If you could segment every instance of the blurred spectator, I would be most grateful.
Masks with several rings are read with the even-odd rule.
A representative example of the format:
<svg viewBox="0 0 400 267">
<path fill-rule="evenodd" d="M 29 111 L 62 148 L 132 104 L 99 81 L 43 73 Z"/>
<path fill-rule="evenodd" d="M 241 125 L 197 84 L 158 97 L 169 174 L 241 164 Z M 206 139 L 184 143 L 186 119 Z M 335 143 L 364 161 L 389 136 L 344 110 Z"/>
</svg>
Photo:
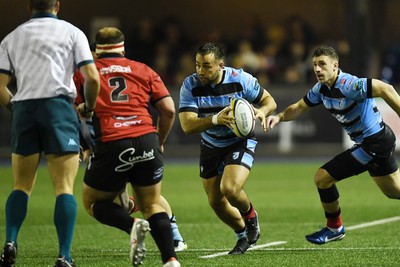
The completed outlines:
<svg viewBox="0 0 400 267">
<path fill-rule="evenodd" d="M 150 18 L 146 18 L 138 22 L 138 25 L 134 29 L 130 38 L 126 40 L 126 57 L 135 60 L 140 61 L 144 63 L 149 65 L 153 64 L 154 57 L 155 41 L 155 31 L 153 23 Z"/>
<path fill-rule="evenodd" d="M 384 53 L 382 65 L 381 76 L 382 80 L 388 83 L 392 84 L 396 84 L 400 83 L 400 44 L 396 44 L 394 45 L 393 45 Z"/>
<path fill-rule="evenodd" d="M 250 41 L 246 39 L 243 39 L 238 42 L 236 51 L 231 57 L 231 65 L 235 68 L 243 68 L 247 71 L 253 74 L 257 72 L 259 70 L 260 66 L 260 60 L 258 55 L 257 54 L 253 49 L 252 45 Z"/>
</svg>

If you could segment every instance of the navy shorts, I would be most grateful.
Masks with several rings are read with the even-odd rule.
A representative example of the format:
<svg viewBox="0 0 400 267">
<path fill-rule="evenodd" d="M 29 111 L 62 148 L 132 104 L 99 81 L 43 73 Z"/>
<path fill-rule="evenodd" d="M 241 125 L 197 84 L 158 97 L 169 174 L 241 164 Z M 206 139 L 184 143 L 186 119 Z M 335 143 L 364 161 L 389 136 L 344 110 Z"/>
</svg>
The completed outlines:
<svg viewBox="0 0 400 267">
<path fill-rule="evenodd" d="M 79 144 L 78 119 L 76 111 L 73 108 L 70 100 L 66 97 L 61 97 L 27 100 L 14 102 L 12 106 L 12 140 L 11 144 L 13 153 L 24 155 L 29 155 L 42 152 L 46 154 L 54 154 L 79 153 Z"/>
<path fill-rule="evenodd" d="M 367 138 L 360 144 L 356 144 L 351 148 L 338 155 L 321 167 L 327 171 L 334 179 L 341 180 L 368 171 L 372 177 L 389 175 L 397 170 L 398 168 L 394 154 L 396 139 L 394 134 L 388 125 L 385 125 L 384 129 L 377 133 Z"/>
<path fill-rule="evenodd" d="M 255 139 L 244 139 L 234 144 L 226 147 L 215 147 L 207 143 L 203 139 L 201 142 L 200 165 L 200 177 L 207 179 L 222 174 L 224 167 L 231 164 L 244 166 L 250 170 L 253 164 L 257 142 Z"/>
<path fill-rule="evenodd" d="M 162 180 L 164 168 L 163 161 L 163 157 L 159 145 L 158 135 L 155 133 L 150 133 L 139 137 L 106 142 L 98 142 L 95 147 L 93 156 L 91 157 L 84 176 L 84 182 L 91 187 L 100 190 L 110 192 L 117 192 L 122 190 L 129 181 L 132 185 L 147 186 L 157 184 Z"/>
</svg>

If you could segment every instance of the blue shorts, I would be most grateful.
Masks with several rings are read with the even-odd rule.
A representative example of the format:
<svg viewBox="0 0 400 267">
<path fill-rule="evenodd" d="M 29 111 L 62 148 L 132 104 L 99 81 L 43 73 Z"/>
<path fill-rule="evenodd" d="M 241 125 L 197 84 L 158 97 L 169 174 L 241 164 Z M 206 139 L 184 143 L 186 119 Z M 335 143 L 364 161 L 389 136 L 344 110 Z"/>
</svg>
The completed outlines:
<svg viewBox="0 0 400 267">
<path fill-rule="evenodd" d="M 200 177 L 207 179 L 222 174 L 223 170 L 226 165 L 240 165 L 245 167 L 250 170 L 253 164 L 257 142 L 255 139 L 250 138 L 248 139 L 244 139 L 236 143 L 226 147 L 215 147 L 202 140 L 201 143 L 200 166 Z"/>
<path fill-rule="evenodd" d="M 56 154 L 79 153 L 79 144 L 78 119 L 76 111 L 74 110 L 70 100 L 66 97 L 51 98 L 27 100 L 14 102 L 12 106 L 12 137 L 11 144 L 13 153 L 23 155 L 29 155 L 43 152 L 46 154 Z"/>
</svg>

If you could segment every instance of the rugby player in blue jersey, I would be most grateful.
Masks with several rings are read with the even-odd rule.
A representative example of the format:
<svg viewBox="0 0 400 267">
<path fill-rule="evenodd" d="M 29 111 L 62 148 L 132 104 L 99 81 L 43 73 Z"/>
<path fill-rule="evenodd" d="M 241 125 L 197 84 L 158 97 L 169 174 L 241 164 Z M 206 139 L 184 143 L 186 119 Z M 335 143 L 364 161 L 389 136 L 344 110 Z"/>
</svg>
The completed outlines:
<svg viewBox="0 0 400 267">
<path fill-rule="evenodd" d="M 338 189 L 335 184 L 342 180 L 367 171 L 380 189 L 388 198 L 400 199 L 400 176 L 394 153 L 396 139 L 394 133 L 383 120 L 375 102 L 374 97 L 381 97 L 400 117 L 400 97 L 392 86 L 376 79 L 360 78 L 342 71 L 339 67 L 339 58 L 333 47 L 322 45 L 315 50 L 312 58 L 313 68 L 318 81 L 310 91 L 301 100 L 291 105 L 275 116 L 269 116 L 266 120 L 267 126 L 272 129 L 278 122 L 294 120 L 310 108 L 322 104 L 342 126 L 351 139 L 355 143 L 353 147 L 336 156 L 317 170 L 314 179 L 325 214 L 327 220 L 326 227 L 316 232 L 306 236 L 306 240 L 315 244 L 322 244 L 343 239 L 345 235 L 345 230 L 342 223 Z"/>
<path fill-rule="evenodd" d="M 275 112 L 276 104 L 273 98 L 265 89 L 261 87 L 256 78 L 241 69 L 235 69 L 224 66 L 224 54 L 220 47 L 212 43 L 205 43 L 198 50 L 196 54 L 196 72 L 185 79 L 181 88 L 179 104 L 179 117 L 182 129 L 186 134 L 201 133 L 200 173 L 205 191 L 208 197 L 208 202 L 220 220 L 233 229 L 236 234 L 237 242 L 235 246 L 229 253 L 234 254 L 243 254 L 251 245 L 256 243 L 260 236 L 260 231 L 257 213 L 244 190 L 244 186 L 248 177 L 253 163 L 257 142 L 254 135 L 243 138 L 236 137 L 230 127 L 233 117 L 228 114 L 230 110 L 229 106 L 231 98 L 236 97 L 244 98 L 258 107 L 254 109 L 256 116 L 261 122 L 262 128 L 266 131 L 265 117 Z"/>
</svg>

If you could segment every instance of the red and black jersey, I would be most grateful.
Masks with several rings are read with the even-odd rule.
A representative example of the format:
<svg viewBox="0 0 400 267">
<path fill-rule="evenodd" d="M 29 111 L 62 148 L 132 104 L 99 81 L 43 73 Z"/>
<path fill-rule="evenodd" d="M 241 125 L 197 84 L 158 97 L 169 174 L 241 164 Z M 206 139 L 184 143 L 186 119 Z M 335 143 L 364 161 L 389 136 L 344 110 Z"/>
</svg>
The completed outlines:
<svg viewBox="0 0 400 267">
<path fill-rule="evenodd" d="M 159 100 L 170 95 L 168 90 L 158 74 L 146 64 L 128 59 L 118 54 L 105 54 L 94 61 L 100 74 L 100 91 L 97 101 L 93 118 L 93 123 L 95 134 L 95 139 L 105 142 L 127 138 L 137 137 L 150 132 L 156 132 L 152 116 L 150 112 L 149 105 L 155 103 Z M 83 101 L 82 91 L 83 78 L 80 73 L 75 75 L 74 80 L 78 91 L 77 104 Z"/>
</svg>

